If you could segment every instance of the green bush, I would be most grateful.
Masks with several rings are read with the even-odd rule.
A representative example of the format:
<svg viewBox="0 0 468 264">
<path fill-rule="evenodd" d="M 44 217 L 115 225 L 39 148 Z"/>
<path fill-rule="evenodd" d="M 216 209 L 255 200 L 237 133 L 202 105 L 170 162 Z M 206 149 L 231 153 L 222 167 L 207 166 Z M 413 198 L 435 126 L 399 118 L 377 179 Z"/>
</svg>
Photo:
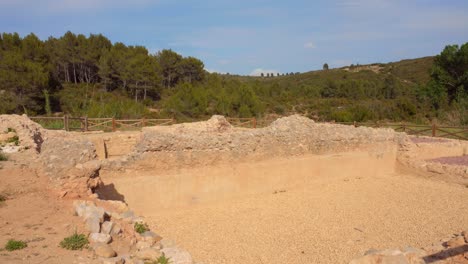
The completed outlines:
<svg viewBox="0 0 468 264">
<path fill-rule="evenodd" d="M 167 258 L 163 252 L 161 257 L 160 255 L 160 257 L 156 260 L 151 262 L 145 262 L 145 264 L 169 264 L 170 262 L 170 258 Z"/>
<path fill-rule="evenodd" d="M 149 231 L 149 226 L 148 228 L 147 224 L 143 223 L 138 223 L 138 222 L 134 224 L 134 229 L 137 233 L 142 234 L 147 231 Z"/>
<path fill-rule="evenodd" d="M 13 251 L 22 249 L 27 247 L 27 243 L 26 242 L 12 239 L 10 239 L 5 246 L 5 249 L 8 251 Z"/>
<path fill-rule="evenodd" d="M 8 158 L 4 153 L 0 152 L 0 161 L 7 161 L 8 159 Z"/>
<path fill-rule="evenodd" d="M 84 234 L 78 234 L 76 233 L 71 236 L 65 238 L 60 242 L 60 246 L 63 248 L 70 250 L 80 250 L 82 249 L 89 243 L 88 240 Z"/>
<path fill-rule="evenodd" d="M 16 135 L 14 136 L 13 137 L 8 139 L 7 142 L 8 143 L 14 143 L 17 147 L 19 144 L 19 137 Z"/>
</svg>

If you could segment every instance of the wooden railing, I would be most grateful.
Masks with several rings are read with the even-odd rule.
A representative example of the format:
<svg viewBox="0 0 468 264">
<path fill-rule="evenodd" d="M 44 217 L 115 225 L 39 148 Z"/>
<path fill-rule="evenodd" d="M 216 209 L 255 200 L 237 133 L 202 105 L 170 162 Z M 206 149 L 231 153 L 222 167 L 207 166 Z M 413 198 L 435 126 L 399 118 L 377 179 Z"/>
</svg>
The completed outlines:
<svg viewBox="0 0 468 264">
<path fill-rule="evenodd" d="M 49 129 L 62 129 L 68 131 L 102 131 L 133 130 L 137 130 L 147 126 L 160 126 L 174 124 L 176 120 L 172 119 L 148 119 L 144 118 L 140 119 L 127 119 L 105 118 L 72 117 L 66 116 L 62 117 L 29 117 L 34 121 Z"/>
<path fill-rule="evenodd" d="M 49 129 L 63 129 L 67 131 L 100 131 L 137 130 L 147 126 L 161 126 L 175 124 L 175 119 L 130 119 L 98 118 L 76 117 L 63 116 L 65 117 L 31 117 L 31 119 Z M 404 132 L 411 135 L 424 136 L 441 137 L 465 140 L 468 140 L 468 127 L 440 126 L 436 124 L 430 125 L 416 125 L 404 123 L 358 122 L 336 122 L 337 124 L 350 125 L 357 127 L 362 126 L 378 128 L 391 128 L 398 132 Z M 269 126 L 276 118 L 264 118 L 260 119 L 252 118 L 226 118 L 234 127 L 255 128 Z"/>
<path fill-rule="evenodd" d="M 365 122 L 361 123 L 357 122 L 337 122 L 337 124 L 352 125 L 356 127 L 362 126 L 378 128 L 391 128 L 398 132 L 404 132 L 410 135 L 422 136 L 437 137 L 451 138 L 455 139 L 468 140 L 468 127 L 445 126 L 441 126 L 436 124 L 428 125 L 416 125 L 404 123 L 381 123 L 377 122 L 375 123 Z"/>
</svg>

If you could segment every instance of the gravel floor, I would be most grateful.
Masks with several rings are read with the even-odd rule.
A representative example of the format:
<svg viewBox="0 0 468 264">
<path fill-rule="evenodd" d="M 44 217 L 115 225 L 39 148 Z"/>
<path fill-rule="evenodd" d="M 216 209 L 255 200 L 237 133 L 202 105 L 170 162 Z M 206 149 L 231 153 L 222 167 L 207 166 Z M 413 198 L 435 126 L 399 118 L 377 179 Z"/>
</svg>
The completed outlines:
<svg viewBox="0 0 468 264">
<path fill-rule="evenodd" d="M 429 245 L 451 234 L 468 228 L 468 189 L 463 186 L 425 179 L 409 175 L 389 175 L 347 178 L 338 176 L 333 178 L 320 178 L 312 182 L 308 186 L 221 202 L 156 212 L 148 212 L 146 215 L 162 235 L 173 239 L 184 248 L 190 251 L 196 260 L 208 264 L 239 263 L 279 263 L 348 263 L 353 257 L 361 255 L 370 248 L 381 248 L 403 247 L 407 245 L 421 247 Z"/>
</svg>

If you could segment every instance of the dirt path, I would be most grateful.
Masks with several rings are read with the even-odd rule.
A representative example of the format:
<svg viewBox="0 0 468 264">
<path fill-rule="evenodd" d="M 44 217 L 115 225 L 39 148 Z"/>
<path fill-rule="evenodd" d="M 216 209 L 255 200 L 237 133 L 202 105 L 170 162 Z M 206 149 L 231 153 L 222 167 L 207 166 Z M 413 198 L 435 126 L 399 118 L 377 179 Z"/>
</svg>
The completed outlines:
<svg viewBox="0 0 468 264">
<path fill-rule="evenodd" d="M 90 251 L 68 251 L 59 247 L 59 243 L 63 238 L 72 234 L 76 228 L 79 233 L 82 226 L 78 218 L 73 216 L 69 201 L 60 200 L 48 190 L 46 178 L 38 176 L 32 168 L 34 166 L 25 161 L 21 163 L 9 162 L 2 162 L 3 167 L 0 171 L 0 193 L 7 195 L 8 199 L 0 204 L 0 263 L 92 263 L 92 256 Z M 28 241 L 28 247 L 24 249 L 10 252 L 3 248 L 9 239 Z"/>
<path fill-rule="evenodd" d="M 172 238 L 193 254 L 194 258 L 206 264 L 243 263 L 346 263 L 354 257 L 361 255 L 370 248 L 391 248 L 409 245 L 416 247 L 428 246 L 451 234 L 468 228 L 468 189 L 464 186 L 429 180 L 408 175 L 387 174 L 374 177 L 352 177 L 318 178 L 306 186 L 274 193 L 247 197 L 240 199 L 170 210 L 149 212 L 145 215 L 151 218 L 161 235 Z"/>
</svg>

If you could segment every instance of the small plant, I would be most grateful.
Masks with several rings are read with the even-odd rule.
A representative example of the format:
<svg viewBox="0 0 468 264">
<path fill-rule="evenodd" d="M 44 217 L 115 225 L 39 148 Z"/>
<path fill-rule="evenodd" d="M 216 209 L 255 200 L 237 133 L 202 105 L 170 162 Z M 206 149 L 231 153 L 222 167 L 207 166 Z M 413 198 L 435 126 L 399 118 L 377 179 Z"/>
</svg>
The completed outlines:
<svg viewBox="0 0 468 264">
<path fill-rule="evenodd" d="M 163 252 L 162 254 L 157 260 L 157 264 L 169 264 L 170 262 L 170 258 L 167 258 Z"/>
<path fill-rule="evenodd" d="M 80 250 L 82 249 L 89 243 L 88 240 L 84 234 L 77 234 L 76 231 L 73 235 L 65 238 L 60 242 L 60 246 L 63 248 L 70 250 Z"/>
<path fill-rule="evenodd" d="M 27 243 L 26 242 L 12 239 L 10 239 L 5 246 L 5 249 L 8 251 L 13 251 L 22 249 L 27 247 Z"/>
<path fill-rule="evenodd" d="M 14 136 L 13 137 L 8 139 L 7 142 L 8 143 L 14 143 L 17 147 L 19 144 L 19 137 L 16 135 Z"/>
<path fill-rule="evenodd" d="M 5 202 L 7 200 L 7 196 L 3 194 L 0 193 L 0 203 Z"/>
<path fill-rule="evenodd" d="M 12 128 L 7 128 L 7 131 L 5 132 L 10 133 L 11 132 L 16 133 L 16 130 Z"/>
<path fill-rule="evenodd" d="M 150 262 L 145 262 L 145 264 L 169 264 L 170 262 L 170 258 L 167 258 L 163 252 L 162 254 L 157 260 Z"/>
<path fill-rule="evenodd" d="M 0 152 L 0 161 L 7 161 L 8 159 L 8 158 L 4 153 Z"/>
<path fill-rule="evenodd" d="M 149 231 L 149 228 L 147 224 L 145 223 L 140 223 L 138 222 L 134 224 L 134 229 L 137 233 L 142 234 L 147 231 Z"/>
</svg>

